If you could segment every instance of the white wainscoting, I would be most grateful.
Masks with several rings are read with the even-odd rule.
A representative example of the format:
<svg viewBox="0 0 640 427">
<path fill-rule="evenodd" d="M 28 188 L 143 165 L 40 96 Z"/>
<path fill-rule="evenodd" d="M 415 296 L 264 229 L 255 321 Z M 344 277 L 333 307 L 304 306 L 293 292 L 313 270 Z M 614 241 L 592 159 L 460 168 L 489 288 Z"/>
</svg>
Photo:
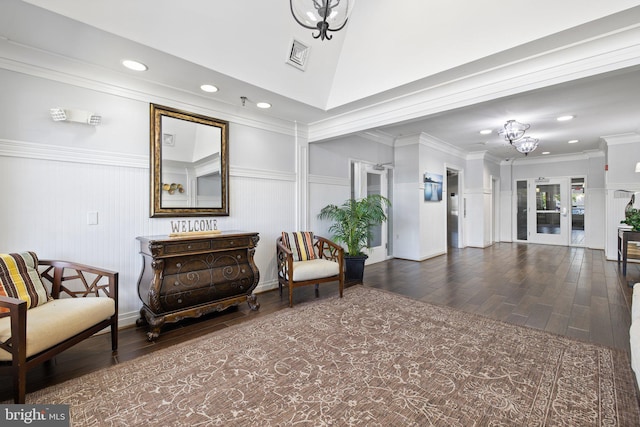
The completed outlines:
<svg viewBox="0 0 640 427">
<path fill-rule="evenodd" d="M 65 149 L 63 157 L 58 148 L 37 144 L 0 140 L 0 176 L 4 191 L 3 204 L 0 210 L 0 252 L 34 250 L 43 259 L 62 259 L 103 267 L 119 272 L 120 286 L 119 309 L 121 326 L 132 325 L 137 318 L 141 304 L 137 292 L 137 282 L 141 264 L 137 236 L 167 234 L 170 230 L 170 218 L 162 219 L 149 218 L 149 173 L 147 160 L 111 153 L 104 157 L 86 150 Z M 260 232 L 260 241 L 256 249 L 255 260 L 260 272 L 260 281 L 256 291 L 260 292 L 277 286 L 275 259 L 275 239 L 282 230 L 293 228 L 295 213 L 294 200 L 295 174 L 275 171 L 259 171 L 238 169 L 230 167 L 230 216 L 218 218 L 218 228 L 225 230 L 241 230 Z M 90 212 L 98 212 L 98 225 L 87 225 L 87 217 Z"/>
</svg>

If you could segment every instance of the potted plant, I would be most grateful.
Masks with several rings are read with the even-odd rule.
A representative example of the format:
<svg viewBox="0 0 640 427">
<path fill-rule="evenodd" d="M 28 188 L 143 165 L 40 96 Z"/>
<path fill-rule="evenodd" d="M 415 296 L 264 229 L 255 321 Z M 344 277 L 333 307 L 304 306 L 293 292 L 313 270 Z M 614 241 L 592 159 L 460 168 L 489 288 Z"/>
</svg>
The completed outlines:
<svg viewBox="0 0 640 427">
<path fill-rule="evenodd" d="M 625 215 L 625 219 L 620 222 L 626 224 L 632 227 L 632 231 L 636 232 L 640 231 L 640 209 L 631 208 L 626 211 Z"/>
<path fill-rule="evenodd" d="M 362 283 L 365 260 L 369 257 L 363 252 L 372 236 L 372 226 L 381 224 L 388 219 L 384 207 L 390 205 L 390 200 L 380 195 L 370 195 L 361 199 L 349 199 L 339 206 L 331 204 L 324 207 L 318 215 L 318 219 L 327 219 L 334 222 L 328 230 L 332 235 L 332 239 L 346 246 L 345 263 L 345 280 L 351 283 L 355 282 Z"/>
</svg>

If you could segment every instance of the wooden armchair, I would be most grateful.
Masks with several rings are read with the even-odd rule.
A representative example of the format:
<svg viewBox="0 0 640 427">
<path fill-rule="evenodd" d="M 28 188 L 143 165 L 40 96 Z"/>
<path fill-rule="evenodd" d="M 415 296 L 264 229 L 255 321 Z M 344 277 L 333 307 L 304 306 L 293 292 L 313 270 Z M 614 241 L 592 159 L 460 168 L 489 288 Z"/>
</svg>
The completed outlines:
<svg viewBox="0 0 640 427">
<path fill-rule="evenodd" d="M 281 296 L 283 287 L 287 287 L 289 291 L 289 306 L 293 307 L 293 288 L 314 284 L 317 292 L 319 283 L 338 281 L 340 297 L 342 298 L 344 286 L 344 266 L 343 262 L 344 252 L 342 247 L 328 239 L 306 232 L 309 245 L 307 245 L 307 256 L 295 256 L 303 252 L 302 248 L 296 248 L 295 243 L 289 242 L 285 235 L 297 233 L 285 233 L 276 240 L 279 291 Z"/>
<path fill-rule="evenodd" d="M 51 297 L 36 307 L 27 308 L 33 302 L 6 296 L 0 296 L 0 374 L 13 376 L 14 399 L 15 403 L 25 403 L 27 371 L 107 327 L 110 327 L 112 351 L 117 350 L 118 280 L 118 273 L 89 266 L 62 261 L 38 260 L 33 253 L 37 265 L 42 269 L 38 283 L 45 286 Z"/>
</svg>

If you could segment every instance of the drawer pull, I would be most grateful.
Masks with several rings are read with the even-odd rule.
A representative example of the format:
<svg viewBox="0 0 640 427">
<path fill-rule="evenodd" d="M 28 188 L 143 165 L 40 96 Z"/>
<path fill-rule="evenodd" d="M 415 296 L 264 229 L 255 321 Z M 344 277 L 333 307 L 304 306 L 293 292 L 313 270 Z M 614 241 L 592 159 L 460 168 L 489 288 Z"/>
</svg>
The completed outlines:
<svg viewBox="0 0 640 427">
<path fill-rule="evenodd" d="M 237 259 L 241 259 L 241 255 L 237 255 Z"/>
<path fill-rule="evenodd" d="M 242 269 L 242 273 L 245 273 L 247 271 L 244 269 Z"/>
<path fill-rule="evenodd" d="M 176 267 L 179 268 L 183 267 L 182 266 L 182 264 L 180 263 L 176 263 Z"/>
<path fill-rule="evenodd" d="M 188 249 L 192 249 L 192 245 L 188 245 L 187 247 Z"/>
<path fill-rule="evenodd" d="M 179 286 L 180 282 L 179 284 L 179 281 L 175 281 L 174 284 L 174 286 Z"/>
<path fill-rule="evenodd" d="M 178 303 L 182 303 L 182 299 L 178 299 L 177 301 Z"/>
</svg>

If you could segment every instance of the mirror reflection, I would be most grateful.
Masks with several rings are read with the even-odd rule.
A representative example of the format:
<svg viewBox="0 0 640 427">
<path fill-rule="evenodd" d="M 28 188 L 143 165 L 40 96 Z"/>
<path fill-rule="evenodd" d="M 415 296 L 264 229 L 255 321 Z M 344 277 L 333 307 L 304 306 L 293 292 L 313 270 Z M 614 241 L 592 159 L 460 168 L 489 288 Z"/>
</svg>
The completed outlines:
<svg viewBox="0 0 640 427">
<path fill-rule="evenodd" d="M 152 197 L 151 216 L 228 215 L 227 196 L 227 122 L 152 104 L 151 108 L 152 124 Z"/>
</svg>

